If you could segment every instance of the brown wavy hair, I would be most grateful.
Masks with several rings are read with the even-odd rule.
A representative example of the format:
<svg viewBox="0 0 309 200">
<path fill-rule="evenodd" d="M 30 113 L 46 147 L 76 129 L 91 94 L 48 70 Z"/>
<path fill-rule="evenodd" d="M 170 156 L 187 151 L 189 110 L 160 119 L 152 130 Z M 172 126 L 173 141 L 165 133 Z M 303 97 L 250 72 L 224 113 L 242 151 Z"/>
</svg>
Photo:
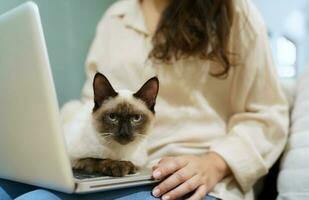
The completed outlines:
<svg viewBox="0 0 309 200">
<path fill-rule="evenodd" d="M 170 0 L 169 4 L 162 14 L 152 41 L 153 43 L 153 48 L 148 56 L 151 58 L 166 63 L 171 63 L 171 61 L 191 57 L 198 57 L 202 59 L 208 59 L 218 63 L 223 68 L 217 73 L 210 74 L 217 77 L 224 77 L 228 74 L 229 70 L 232 65 L 229 60 L 228 43 L 232 25 L 234 12 L 233 4 L 233 0 Z"/>
</svg>

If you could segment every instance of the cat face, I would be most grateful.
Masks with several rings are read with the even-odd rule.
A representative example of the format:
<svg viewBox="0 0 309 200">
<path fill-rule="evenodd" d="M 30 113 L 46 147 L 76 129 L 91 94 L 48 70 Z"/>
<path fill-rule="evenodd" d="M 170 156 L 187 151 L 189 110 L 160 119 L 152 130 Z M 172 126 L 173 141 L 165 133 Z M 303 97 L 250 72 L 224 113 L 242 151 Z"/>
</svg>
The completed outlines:
<svg viewBox="0 0 309 200">
<path fill-rule="evenodd" d="M 104 75 L 97 73 L 95 76 L 93 83 L 94 97 L 93 120 L 94 126 L 95 127 L 100 141 L 104 143 L 109 142 L 116 142 L 123 145 L 127 144 L 137 139 L 145 137 L 154 118 L 154 108 L 159 87 L 159 83 L 156 77 L 150 79 L 135 93 L 123 90 L 116 92 L 111 85 L 108 80 Z"/>
</svg>

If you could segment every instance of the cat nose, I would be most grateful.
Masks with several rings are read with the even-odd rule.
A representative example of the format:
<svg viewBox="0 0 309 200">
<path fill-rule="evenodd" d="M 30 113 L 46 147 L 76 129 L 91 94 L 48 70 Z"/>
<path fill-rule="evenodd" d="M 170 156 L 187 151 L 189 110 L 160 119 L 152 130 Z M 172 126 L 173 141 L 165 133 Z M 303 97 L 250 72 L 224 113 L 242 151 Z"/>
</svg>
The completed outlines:
<svg viewBox="0 0 309 200">
<path fill-rule="evenodd" d="M 133 135 L 130 131 L 128 126 L 126 125 L 122 125 L 119 130 L 117 134 L 116 135 L 115 140 L 119 143 L 123 145 L 125 145 L 133 141 L 134 139 Z"/>
<path fill-rule="evenodd" d="M 120 128 L 119 132 L 119 136 L 125 138 L 131 138 L 132 135 L 130 131 L 128 126 L 126 125 L 122 125 Z"/>
</svg>

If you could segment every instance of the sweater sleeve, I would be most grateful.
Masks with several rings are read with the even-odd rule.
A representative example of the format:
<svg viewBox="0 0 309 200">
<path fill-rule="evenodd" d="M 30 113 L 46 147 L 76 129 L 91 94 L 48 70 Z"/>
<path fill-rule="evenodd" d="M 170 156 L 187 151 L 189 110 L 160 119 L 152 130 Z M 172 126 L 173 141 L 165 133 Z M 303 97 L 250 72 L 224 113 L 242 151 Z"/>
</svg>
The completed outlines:
<svg viewBox="0 0 309 200">
<path fill-rule="evenodd" d="M 251 40 L 246 51 L 247 52 L 241 62 L 241 66 L 236 66 L 232 74 L 233 76 L 230 101 L 233 112 L 228 121 L 227 128 L 227 135 L 210 149 L 222 156 L 229 166 L 236 180 L 244 192 L 250 190 L 256 181 L 262 176 L 266 174 L 282 152 L 286 142 L 289 121 L 288 116 L 288 105 L 281 89 L 273 66 L 267 33 L 265 26 L 260 24 L 256 29 L 256 33 L 255 38 Z"/>
</svg>

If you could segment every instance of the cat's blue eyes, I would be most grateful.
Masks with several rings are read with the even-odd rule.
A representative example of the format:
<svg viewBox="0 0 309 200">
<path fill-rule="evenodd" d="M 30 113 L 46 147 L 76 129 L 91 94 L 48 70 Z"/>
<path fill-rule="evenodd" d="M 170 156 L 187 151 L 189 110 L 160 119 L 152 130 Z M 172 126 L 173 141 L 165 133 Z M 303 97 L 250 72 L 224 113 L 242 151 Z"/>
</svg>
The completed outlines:
<svg viewBox="0 0 309 200">
<path fill-rule="evenodd" d="M 134 115 L 133 115 L 131 119 L 132 122 L 137 123 L 141 121 L 142 119 L 142 115 L 138 114 Z"/>
<path fill-rule="evenodd" d="M 141 114 L 137 114 L 131 115 L 124 117 L 122 117 L 118 115 L 115 113 L 110 113 L 106 115 L 106 119 L 110 122 L 114 123 L 118 123 L 119 120 L 123 120 L 121 119 L 124 118 L 124 120 L 129 120 L 133 123 L 138 123 L 142 121 L 142 119 L 143 119 Z"/>
<path fill-rule="evenodd" d="M 116 122 L 118 120 L 116 114 L 112 113 L 108 114 L 107 118 L 112 122 Z"/>
</svg>

